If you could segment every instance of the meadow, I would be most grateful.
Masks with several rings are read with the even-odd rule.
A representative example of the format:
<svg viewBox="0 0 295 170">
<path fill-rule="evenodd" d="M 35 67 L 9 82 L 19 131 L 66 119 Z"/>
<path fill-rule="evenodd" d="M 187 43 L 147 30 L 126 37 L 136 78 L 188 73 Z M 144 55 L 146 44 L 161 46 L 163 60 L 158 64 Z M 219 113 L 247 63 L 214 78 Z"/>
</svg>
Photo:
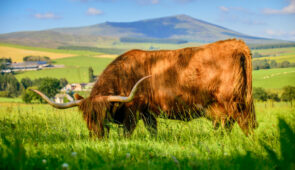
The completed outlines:
<svg viewBox="0 0 295 170">
<path fill-rule="evenodd" d="M 99 75 L 103 70 L 113 59 L 113 58 L 94 57 L 86 56 L 78 56 L 74 57 L 66 58 L 54 60 L 54 64 L 59 64 L 65 65 L 65 68 L 49 69 L 40 70 L 36 71 L 28 71 L 16 74 L 16 78 L 20 81 L 23 78 L 28 77 L 31 79 L 36 79 L 42 77 L 52 77 L 60 79 L 61 78 L 65 78 L 71 83 L 84 83 L 89 81 L 88 70 L 89 67 L 92 67 L 95 75 Z"/>
<path fill-rule="evenodd" d="M 246 137 L 236 124 L 232 131 L 228 132 L 223 129 L 214 130 L 211 122 L 205 118 L 201 118 L 188 122 L 163 119 L 158 118 L 159 126 L 158 137 L 151 137 L 145 128 L 141 120 L 133 135 L 129 138 L 123 137 L 121 128 L 112 123 L 109 138 L 97 139 L 88 137 L 88 131 L 80 113 L 76 108 L 65 110 L 58 110 L 46 105 L 38 104 L 0 103 L 0 131 L 1 135 L 0 144 L 0 169 L 8 169 L 120 169 L 242 169 L 294 169 L 295 135 L 295 109 L 290 107 L 290 103 L 276 103 L 273 108 L 269 103 L 256 103 L 256 110 L 259 126 L 253 135 Z"/>
<path fill-rule="evenodd" d="M 215 130 L 209 120 L 202 118 L 187 122 L 158 118 L 159 126 L 158 137 L 152 137 L 145 128 L 141 120 L 131 138 L 123 138 L 122 129 L 115 124 L 111 124 L 111 129 L 109 137 L 98 139 L 89 137 L 86 124 L 77 108 L 62 110 L 55 109 L 46 104 L 24 104 L 20 98 L 0 98 L 0 169 L 260 169 L 295 169 L 294 155 L 295 151 L 295 109 L 288 103 L 281 102 L 277 103 L 255 102 L 257 118 L 259 125 L 254 134 L 246 137 L 236 124 L 232 131 L 228 132 L 221 128 Z M 71 83 L 88 82 L 88 68 L 92 66 L 95 75 L 99 75 L 108 64 L 113 60 L 113 56 L 88 51 L 64 50 L 30 47 L 7 44 L 0 44 L 0 47 L 4 46 L 19 49 L 66 54 L 72 54 L 76 56 L 54 59 L 54 64 L 64 64 L 65 68 L 23 72 L 16 74 L 18 80 L 27 77 L 34 79 L 41 77 L 65 78 Z M 260 70 L 253 71 L 253 86 L 265 88 L 269 90 L 278 90 L 287 85 L 295 85 L 295 68 L 282 68 L 278 69 Z M 141 44 L 142 48 L 148 48 L 151 44 Z M 117 44 L 121 48 L 128 48 L 128 45 Z"/>
<path fill-rule="evenodd" d="M 295 68 L 293 67 L 291 68 L 283 68 L 269 69 L 257 70 L 253 71 L 253 86 L 256 87 L 262 87 L 268 89 L 279 89 L 284 87 L 285 86 L 290 85 L 295 86 Z"/>
</svg>

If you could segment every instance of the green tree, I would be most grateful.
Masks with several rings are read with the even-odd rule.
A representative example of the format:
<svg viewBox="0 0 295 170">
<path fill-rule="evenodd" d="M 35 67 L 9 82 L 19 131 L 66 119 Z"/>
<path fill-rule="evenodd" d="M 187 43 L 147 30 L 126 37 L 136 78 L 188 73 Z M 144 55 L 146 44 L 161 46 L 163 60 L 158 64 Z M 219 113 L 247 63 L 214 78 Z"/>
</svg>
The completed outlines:
<svg viewBox="0 0 295 170">
<path fill-rule="evenodd" d="M 285 68 L 290 67 L 290 62 L 288 61 L 282 61 L 284 62 L 280 63 L 280 68 Z"/>
<path fill-rule="evenodd" d="M 27 88 L 32 86 L 33 84 L 32 80 L 30 78 L 26 77 L 26 78 L 21 79 L 21 83 L 25 90 L 26 88 L 27 90 Z"/>
<path fill-rule="evenodd" d="M 293 86 L 287 86 L 283 88 L 283 92 L 281 96 L 281 98 L 283 101 L 290 102 L 292 107 L 292 100 L 294 100 L 295 98 L 295 87 Z"/>
<path fill-rule="evenodd" d="M 54 78 L 43 78 L 39 85 L 38 90 L 39 90 L 49 97 L 50 98 L 54 97 L 59 91 L 61 87 L 60 85 L 60 81 L 58 79 Z"/>
<path fill-rule="evenodd" d="M 41 97 L 34 92 L 29 89 L 37 89 L 37 87 L 35 86 L 31 87 L 30 87 L 23 91 L 22 96 L 21 94 L 22 100 L 26 103 L 30 103 L 34 100 L 38 100 L 41 101 Z"/>
<path fill-rule="evenodd" d="M 65 78 L 61 78 L 60 81 L 60 86 L 63 87 L 67 85 L 68 83 L 68 82 Z"/>
<path fill-rule="evenodd" d="M 280 99 L 277 93 L 273 93 L 271 92 L 269 93 L 268 94 L 268 98 L 271 102 L 271 106 L 273 107 L 274 106 L 274 102 L 279 102 L 280 100 Z"/>
<path fill-rule="evenodd" d="M 91 67 L 90 66 L 88 70 L 89 74 L 89 82 L 93 82 L 94 80 L 93 68 Z"/>
<path fill-rule="evenodd" d="M 276 61 L 275 60 L 271 60 L 270 63 L 270 68 L 276 68 L 278 65 Z"/>
<path fill-rule="evenodd" d="M 278 102 L 280 101 L 280 99 L 277 93 L 268 93 L 268 99 Z"/>
<path fill-rule="evenodd" d="M 16 78 L 15 78 L 13 74 L 3 74 L 5 75 L 0 74 L 0 91 L 6 91 L 7 96 L 4 97 L 16 97 L 20 94 L 21 90 L 20 84 Z"/>
<path fill-rule="evenodd" d="M 268 98 L 268 96 L 266 92 L 263 88 L 259 87 L 257 88 L 253 88 L 253 95 L 254 99 L 258 100 L 259 101 L 266 101 Z"/>
</svg>

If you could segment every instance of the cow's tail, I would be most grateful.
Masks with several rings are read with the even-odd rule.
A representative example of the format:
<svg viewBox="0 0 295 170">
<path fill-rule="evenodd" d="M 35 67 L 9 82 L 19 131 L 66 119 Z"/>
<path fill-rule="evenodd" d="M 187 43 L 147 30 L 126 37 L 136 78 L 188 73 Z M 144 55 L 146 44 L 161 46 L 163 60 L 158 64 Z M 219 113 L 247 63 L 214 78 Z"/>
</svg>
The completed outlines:
<svg viewBox="0 0 295 170">
<path fill-rule="evenodd" d="M 254 105 L 252 93 L 252 58 L 250 50 L 246 45 L 245 51 L 243 52 L 244 58 L 244 65 L 243 70 L 245 74 L 246 82 L 245 80 L 246 86 L 245 95 L 246 112 L 249 122 L 248 126 L 250 126 L 250 128 L 254 128 L 258 125 L 256 121 L 256 118 Z"/>
</svg>

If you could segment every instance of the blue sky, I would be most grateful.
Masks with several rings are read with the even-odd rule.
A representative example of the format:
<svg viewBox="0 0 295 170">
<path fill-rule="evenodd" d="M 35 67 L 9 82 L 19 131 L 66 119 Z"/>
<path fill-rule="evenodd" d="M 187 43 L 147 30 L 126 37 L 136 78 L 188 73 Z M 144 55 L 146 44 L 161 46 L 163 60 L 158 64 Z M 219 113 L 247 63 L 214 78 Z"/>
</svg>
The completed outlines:
<svg viewBox="0 0 295 170">
<path fill-rule="evenodd" d="M 255 36 L 291 40 L 295 40 L 295 0 L 0 0 L 0 33 L 4 33 L 20 31 L 37 30 L 41 30 L 60 27 L 70 27 L 91 25 L 108 21 L 115 21 L 119 22 L 132 21 L 176 15 L 180 14 L 184 14 L 243 33 Z"/>
</svg>

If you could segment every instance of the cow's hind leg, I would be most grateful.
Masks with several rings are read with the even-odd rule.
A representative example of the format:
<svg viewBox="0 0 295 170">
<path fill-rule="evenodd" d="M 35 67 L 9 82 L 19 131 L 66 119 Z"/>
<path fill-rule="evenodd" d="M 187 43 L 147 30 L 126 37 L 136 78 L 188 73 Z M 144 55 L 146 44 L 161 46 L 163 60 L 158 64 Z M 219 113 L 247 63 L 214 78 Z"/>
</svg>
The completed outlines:
<svg viewBox="0 0 295 170">
<path fill-rule="evenodd" d="M 157 135 L 157 121 L 155 117 L 155 116 L 150 113 L 146 113 L 148 112 L 144 113 L 143 114 L 142 118 L 145 126 L 152 136 L 156 137 Z"/>
<path fill-rule="evenodd" d="M 255 111 L 253 111 L 254 113 L 249 113 L 246 108 L 246 104 L 237 104 L 236 107 L 233 107 L 235 112 L 234 113 L 234 120 L 237 121 L 237 122 L 242 130 L 245 134 L 247 137 L 249 133 L 253 133 L 254 128 L 257 127 L 257 123 L 256 120 L 255 115 Z"/>
<path fill-rule="evenodd" d="M 208 114 L 209 118 L 213 121 L 213 126 L 216 131 L 220 126 L 225 129 L 229 131 L 231 130 L 233 122 L 231 118 L 229 118 L 228 113 L 226 109 L 223 104 L 219 103 L 216 103 L 211 106 L 210 106 Z"/>
</svg>

